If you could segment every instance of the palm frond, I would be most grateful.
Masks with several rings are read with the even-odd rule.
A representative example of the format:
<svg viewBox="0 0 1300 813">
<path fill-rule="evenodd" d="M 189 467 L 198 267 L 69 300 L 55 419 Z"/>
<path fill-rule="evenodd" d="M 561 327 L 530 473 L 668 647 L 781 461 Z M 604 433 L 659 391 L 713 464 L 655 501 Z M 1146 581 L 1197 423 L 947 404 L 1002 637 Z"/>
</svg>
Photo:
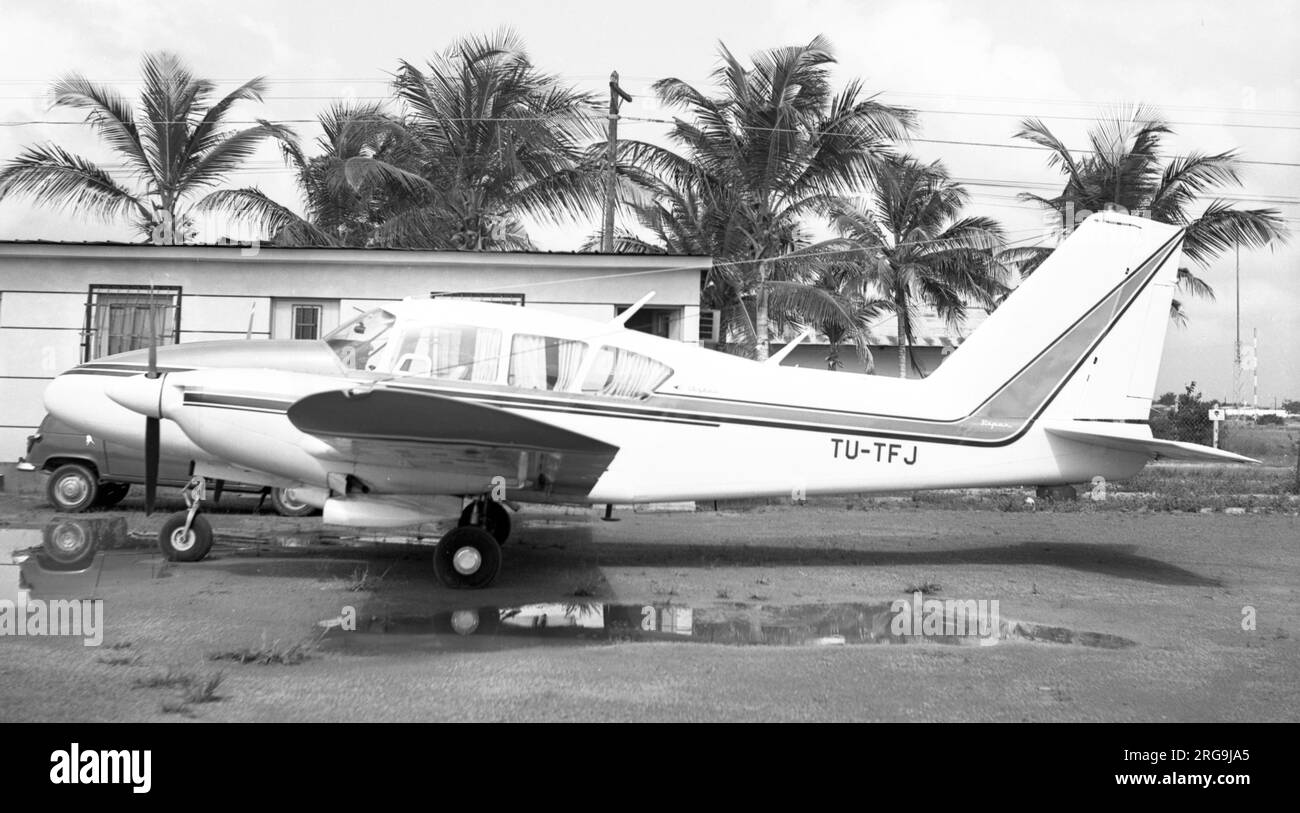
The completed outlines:
<svg viewBox="0 0 1300 813">
<path fill-rule="evenodd" d="M 153 214 L 142 200 L 117 183 L 109 173 L 83 157 L 69 152 L 54 144 L 28 146 L 0 169 L 0 200 L 13 195 L 28 197 L 37 205 L 60 209 L 71 209 L 106 220 L 129 216 L 149 220 Z"/>
</svg>

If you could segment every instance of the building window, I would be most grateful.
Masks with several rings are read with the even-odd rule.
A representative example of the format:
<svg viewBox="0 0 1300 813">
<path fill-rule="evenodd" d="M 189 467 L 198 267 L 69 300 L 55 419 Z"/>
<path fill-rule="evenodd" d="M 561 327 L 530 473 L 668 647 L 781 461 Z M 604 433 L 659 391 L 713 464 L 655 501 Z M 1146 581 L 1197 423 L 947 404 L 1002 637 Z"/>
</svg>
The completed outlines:
<svg viewBox="0 0 1300 813">
<path fill-rule="evenodd" d="M 430 298 L 439 298 L 464 299 L 489 303 L 525 306 L 525 295 L 512 293 L 444 292 L 431 292 Z"/>
<path fill-rule="evenodd" d="M 177 286 L 135 286 L 91 285 L 85 321 L 84 361 L 148 347 L 152 344 L 170 344 L 179 341 L 181 288 Z"/>
<path fill-rule="evenodd" d="M 271 304 L 271 332 L 270 337 L 274 339 L 319 340 L 339 324 L 340 308 L 340 300 L 296 298 L 274 298 Z"/>
<path fill-rule="evenodd" d="M 672 338 L 672 321 L 679 316 L 679 309 L 668 308 L 644 307 L 630 317 L 624 326 L 628 329 L 646 333 L 665 338 Z M 631 306 L 619 306 L 615 309 L 618 314 L 624 313 Z"/>
<path fill-rule="evenodd" d="M 296 340 L 314 340 L 320 338 L 321 316 L 321 305 L 302 305 L 294 304 L 292 308 L 292 338 Z"/>
</svg>

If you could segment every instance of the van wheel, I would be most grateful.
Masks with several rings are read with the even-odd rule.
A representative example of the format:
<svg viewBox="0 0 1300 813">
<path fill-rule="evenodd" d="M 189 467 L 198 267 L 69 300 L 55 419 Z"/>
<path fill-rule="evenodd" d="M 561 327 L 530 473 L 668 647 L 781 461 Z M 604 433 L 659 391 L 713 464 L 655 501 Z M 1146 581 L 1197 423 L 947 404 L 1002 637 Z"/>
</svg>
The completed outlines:
<svg viewBox="0 0 1300 813">
<path fill-rule="evenodd" d="M 54 471 L 47 482 L 46 493 L 49 503 L 59 511 L 70 513 L 82 513 L 93 505 L 100 491 L 97 477 L 91 469 L 82 464 L 70 463 L 61 466 Z"/>
<path fill-rule="evenodd" d="M 129 483 L 108 482 L 101 485 L 94 506 L 102 508 L 110 508 L 117 505 L 127 496 L 131 487 Z"/>
<path fill-rule="evenodd" d="M 317 510 L 314 506 L 303 502 L 293 500 L 288 497 L 284 488 L 273 488 L 270 493 L 272 506 L 277 513 L 286 517 L 299 517 L 311 515 Z"/>
</svg>

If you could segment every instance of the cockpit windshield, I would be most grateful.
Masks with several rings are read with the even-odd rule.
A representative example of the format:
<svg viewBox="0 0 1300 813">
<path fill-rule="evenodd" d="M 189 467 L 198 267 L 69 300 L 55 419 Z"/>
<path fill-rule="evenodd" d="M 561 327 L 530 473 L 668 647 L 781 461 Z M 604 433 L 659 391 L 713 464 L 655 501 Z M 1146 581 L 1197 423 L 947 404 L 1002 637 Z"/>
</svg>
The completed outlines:
<svg viewBox="0 0 1300 813">
<path fill-rule="evenodd" d="M 395 320 L 395 315 L 383 308 L 374 308 L 343 324 L 325 336 L 324 340 L 339 357 L 347 368 L 358 370 L 373 370 L 377 367 L 370 362 L 384 347 L 387 342 L 388 333 Z"/>
</svg>

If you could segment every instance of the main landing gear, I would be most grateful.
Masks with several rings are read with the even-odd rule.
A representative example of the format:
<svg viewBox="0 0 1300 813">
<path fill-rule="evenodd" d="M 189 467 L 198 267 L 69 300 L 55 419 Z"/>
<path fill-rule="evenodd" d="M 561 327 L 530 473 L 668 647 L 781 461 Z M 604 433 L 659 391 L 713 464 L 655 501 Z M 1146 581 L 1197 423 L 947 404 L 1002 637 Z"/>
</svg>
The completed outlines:
<svg viewBox="0 0 1300 813">
<path fill-rule="evenodd" d="M 213 544 L 213 530 L 206 517 L 200 514 L 200 504 L 205 494 L 205 480 L 201 477 L 193 477 L 181 491 L 188 509 L 172 514 L 164 523 L 158 535 L 159 546 L 165 558 L 172 561 L 193 562 L 204 559 Z"/>
<path fill-rule="evenodd" d="M 511 529 L 510 517 L 503 505 L 489 499 L 477 499 L 463 510 L 459 526 L 443 536 L 435 549 L 434 558 L 435 574 L 443 585 L 453 589 L 466 588 L 474 589 L 487 587 L 497 577 L 501 564 L 501 547 L 508 539 Z"/>
</svg>

